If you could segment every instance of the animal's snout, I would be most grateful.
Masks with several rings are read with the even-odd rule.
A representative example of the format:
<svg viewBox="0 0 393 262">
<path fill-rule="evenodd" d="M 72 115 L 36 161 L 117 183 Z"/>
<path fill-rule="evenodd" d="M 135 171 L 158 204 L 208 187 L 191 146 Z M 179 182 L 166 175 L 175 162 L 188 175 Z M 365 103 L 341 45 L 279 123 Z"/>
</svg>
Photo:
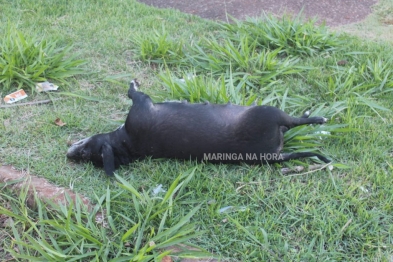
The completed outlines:
<svg viewBox="0 0 393 262">
<path fill-rule="evenodd" d="M 75 158 L 79 157 L 80 154 L 84 146 L 88 141 L 91 138 L 86 138 L 72 144 L 69 148 L 66 155 L 69 158 Z"/>
<path fill-rule="evenodd" d="M 82 145 L 85 140 L 85 139 L 81 140 L 80 140 L 72 144 L 71 147 L 74 146 Z"/>
</svg>

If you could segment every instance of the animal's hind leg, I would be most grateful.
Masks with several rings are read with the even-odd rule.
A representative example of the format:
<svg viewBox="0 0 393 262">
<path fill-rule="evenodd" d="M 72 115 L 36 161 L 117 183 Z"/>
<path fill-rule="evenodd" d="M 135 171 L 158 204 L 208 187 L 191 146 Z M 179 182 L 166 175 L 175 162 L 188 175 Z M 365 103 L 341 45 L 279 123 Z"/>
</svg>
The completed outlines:
<svg viewBox="0 0 393 262">
<path fill-rule="evenodd" d="M 130 86 L 128 92 L 128 97 L 133 100 L 133 104 L 142 104 L 150 106 L 154 105 L 150 97 L 144 93 L 139 91 L 138 90 L 139 84 L 136 79 L 134 79 L 130 82 Z"/>
<path fill-rule="evenodd" d="M 284 112 L 282 111 L 280 112 L 281 118 L 281 120 L 277 123 L 281 126 L 285 126 L 289 129 L 300 125 L 313 124 L 323 124 L 327 122 L 327 119 L 323 117 L 317 117 L 319 116 L 313 117 L 309 117 L 310 113 L 311 112 L 307 111 L 300 117 L 294 117 L 290 116 Z"/>
<path fill-rule="evenodd" d="M 284 134 L 287 130 L 288 132 L 288 128 L 284 126 L 280 126 L 279 131 L 278 129 L 279 133 L 280 144 L 277 150 L 278 154 L 279 153 L 283 150 L 284 144 Z"/>
<path fill-rule="evenodd" d="M 300 118 L 292 117 L 288 116 L 286 119 L 287 123 L 288 124 L 284 126 L 280 126 L 280 135 L 281 143 L 280 148 L 282 148 L 283 144 L 283 140 L 284 134 L 288 129 L 296 126 L 308 124 L 321 124 L 326 123 L 327 119 L 323 117 L 309 117 L 310 113 L 307 110 Z M 293 159 L 297 159 L 307 157 L 317 157 L 322 161 L 326 163 L 330 163 L 331 161 L 322 155 L 317 153 L 309 152 L 297 152 L 295 153 L 280 153 L 280 162 L 288 161 Z"/>
<path fill-rule="evenodd" d="M 134 94 L 138 91 L 139 85 L 139 81 L 138 83 L 136 79 L 134 79 L 130 82 L 130 86 L 128 92 L 128 97 L 131 99 L 133 99 Z"/>
<path fill-rule="evenodd" d="M 311 124 L 323 124 L 327 122 L 327 119 L 323 117 L 307 117 L 305 113 L 303 116 L 299 118 L 291 117 L 289 128 L 292 128 L 300 125 Z"/>
<path fill-rule="evenodd" d="M 295 153 L 281 153 L 280 155 L 281 159 L 279 160 L 284 161 L 289 161 L 289 160 L 302 158 L 309 157 L 317 157 L 322 161 L 326 163 L 330 163 L 331 161 L 322 155 L 317 153 L 309 152 L 299 152 Z"/>
</svg>

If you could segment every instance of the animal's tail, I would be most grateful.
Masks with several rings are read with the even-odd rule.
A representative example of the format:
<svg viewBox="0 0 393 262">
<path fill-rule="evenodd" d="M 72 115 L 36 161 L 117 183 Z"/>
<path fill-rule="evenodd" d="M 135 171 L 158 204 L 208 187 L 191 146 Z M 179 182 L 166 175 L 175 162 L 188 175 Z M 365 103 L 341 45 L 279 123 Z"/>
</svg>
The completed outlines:
<svg viewBox="0 0 393 262">
<path fill-rule="evenodd" d="M 134 93 L 138 91 L 139 83 L 138 84 L 137 79 L 133 79 L 130 83 L 130 86 L 128 92 L 128 96 L 131 100 L 132 98 Z"/>
</svg>

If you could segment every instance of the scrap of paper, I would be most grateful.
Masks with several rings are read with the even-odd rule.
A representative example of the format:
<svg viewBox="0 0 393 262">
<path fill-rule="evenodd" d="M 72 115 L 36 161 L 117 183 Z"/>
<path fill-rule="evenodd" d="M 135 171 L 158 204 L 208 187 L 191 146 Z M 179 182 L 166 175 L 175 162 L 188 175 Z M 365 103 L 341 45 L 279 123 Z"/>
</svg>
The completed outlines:
<svg viewBox="0 0 393 262">
<path fill-rule="evenodd" d="M 36 84 L 36 88 L 38 92 L 39 92 L 56 91 L 58 88 L 58 86 L 46 81 L 47 82 L 38 83 Z"/>
<path fill-rule="evenodd" d="M 23 89 L 17 91 L 5 96 L 4 99 L 5 102 L 11 104 L 21 100 L 27 97 L 27 95 Z"/>
</svg>

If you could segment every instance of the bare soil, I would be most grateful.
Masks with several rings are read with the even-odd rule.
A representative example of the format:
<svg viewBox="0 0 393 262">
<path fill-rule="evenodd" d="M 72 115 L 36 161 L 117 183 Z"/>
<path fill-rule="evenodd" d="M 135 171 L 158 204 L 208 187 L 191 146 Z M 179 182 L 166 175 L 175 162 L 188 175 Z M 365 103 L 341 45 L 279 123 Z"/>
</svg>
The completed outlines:
<svg viewBox="0 0 393 262">
<path fill-rule="evenodd" d="M 241 20 L 247 17 L 255 17 L 260 16 L 263 12 L 281 15 L 285 13 L 294 14 L 298 14 L 302 12 L 303 16 L 307 18 L 317 18 L 319 22 L 324 22 L 329 26 L 336 26 L 354 23 L 358 22 L 366 18 L 372 11 L 371 7 L 378 2 L 375 0 L 319 0 L 247 0 L 202 0 L 197 1 L 191 0 L 137 0 L 140 2 L 152 6 L 160 8 L 170 8 L 177 9 L 183 12 L 199 16 L 203 18 L 215 20 L 229 21 L 227 14 Z"/>
</svg>

